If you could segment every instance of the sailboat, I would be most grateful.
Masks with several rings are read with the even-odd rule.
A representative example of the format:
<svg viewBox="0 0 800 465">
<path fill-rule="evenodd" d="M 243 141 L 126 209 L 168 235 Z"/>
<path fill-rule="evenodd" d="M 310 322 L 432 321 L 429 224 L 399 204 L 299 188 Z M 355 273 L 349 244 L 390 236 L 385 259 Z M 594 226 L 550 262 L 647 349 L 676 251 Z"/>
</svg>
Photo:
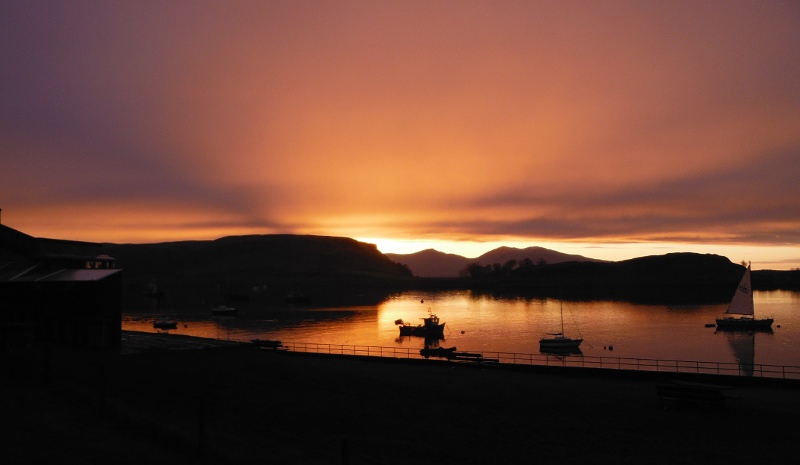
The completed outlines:
<svg viewBox="0 0 800 465">
<path fill-rule="evenodd" d="M 751 283 L 751 271 L 749 263 L 728 308 L 725 313 L 726 316 L 716 319 L 717 327 L 721 329 L 744 329 L 748 330 L 757 329 L 770 329 L 773 322 L 773 318 L 764 318 L 758 319 L 754 317 L 754 304 Z M 741 315 L 739 317 L 729 315 Z"/>
<path fill-rule="evenodd" d="M 563 303 L 561 303 L 560 311 L 561 321 L 561 331 L 557 333 L 548 333 L 549 338 L 547 336 L 540 339 L 540 350 L 573 350 L 578 348 L 583 341 L 583 338 L 573 338 L 567 337 L 564 333 L 563 308 Z"/>
<path fill-rule="evenodd" d="M 217 303 L 211 310 L 211 315 L 224 316 L 236 316 L 238 310 L 234 307 L 227 305 L 228 301 L 228 297 L 227 292 L 224 297 L 224 303 Z M 217 301 L 221 300 L 220 297 L 221 294 L 219 285 L 217 285 Z M 225 289 L 230 289 L 229 281 Z"/>
</svg>

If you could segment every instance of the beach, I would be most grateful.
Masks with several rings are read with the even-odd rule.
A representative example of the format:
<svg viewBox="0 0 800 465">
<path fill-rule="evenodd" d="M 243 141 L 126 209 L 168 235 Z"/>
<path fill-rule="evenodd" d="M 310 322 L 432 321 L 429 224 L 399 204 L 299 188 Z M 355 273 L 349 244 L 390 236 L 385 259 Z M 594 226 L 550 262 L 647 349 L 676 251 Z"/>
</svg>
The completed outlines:
<svg viewBox="0 0 800 465">
<path fill-rule="evenodd" d="M 2 431 L 8 463 L 44 463 L 65 462 L 95 463 L 390 464 L 434 464 L 545 463 L 638 464 L 786 462 L 796 456 L 794 425 L 800 416 L 800 391 L 795 383 L 762 383 L 724 379 L 728 398 L 720 409 L 690 404 L 660 403 L 655 386 L 670 381 L 670 375 L 614 372 L 585 369 L 519 369 L 428 360 L 381 359 L 313 355 L 253 348 L 245 344 L 206 343 L 186 344 L 165 336 L 153 336 L 154 344 L 123 353 L 56 348 L 30 354 L 24 367 L 14 366 L 2 384 Z"/>
</svg>

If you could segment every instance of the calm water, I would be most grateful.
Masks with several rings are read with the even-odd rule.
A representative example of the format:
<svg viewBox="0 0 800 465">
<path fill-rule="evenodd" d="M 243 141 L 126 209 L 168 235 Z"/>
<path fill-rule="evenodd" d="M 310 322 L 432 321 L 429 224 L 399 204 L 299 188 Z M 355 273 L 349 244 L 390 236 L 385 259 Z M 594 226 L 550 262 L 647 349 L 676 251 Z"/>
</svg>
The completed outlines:
<svg viewBox="0 0 800 465">
<path fill-rule="evenodd" d="M 538 339 L 546 333 L 560 330 L 560 309 L 563 308 L 565 332 L 568 336 L 580 336 L 585 339 L 580 349 L 585 356 L 601 356 L 800 366 L 800 293 L 781 291 L 755 293 L 756 314 L 760 317 L 772 316 L 775 320 L 772 333 L 722 332 L 705 325 L 721 315 L 727 305 L 674 306 L 642 305 L 611 301 L 581 302 L 561 302 L 557 300 L 502 300 L 474 296 L 468 291 L 441 293 L 408 293 L 396 296 L 376 306 L 321 309 L 305 307 L 289 308 L 249 309 L 233 317 L 213 317 L 208 309 L 176 314 L 151 310 L 123 315 L 123 330 L 157 332 L 151 324 L 155 319 L 170 318 L 179 321 L 178 329 L 167 331 L 171 333 L 230 340 L 277 339 L 285 342 L 308 342 L 341 345 L 377 346 L 416 349 L 424 347 L 424 339 L 416 337 L 400 337 L 395 319 L 416 323 L 430 311 L 446 322 L 445 337 L 438 345 L 445 347 L 456 346 L 460 351 L 539 353 Z"/>
</svg>

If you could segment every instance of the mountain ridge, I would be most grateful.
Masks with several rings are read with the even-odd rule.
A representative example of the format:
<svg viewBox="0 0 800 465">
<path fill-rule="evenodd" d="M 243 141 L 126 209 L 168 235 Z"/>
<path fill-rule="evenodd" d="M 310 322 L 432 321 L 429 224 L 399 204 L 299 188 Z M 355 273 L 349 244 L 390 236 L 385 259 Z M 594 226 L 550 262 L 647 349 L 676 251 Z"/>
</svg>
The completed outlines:
<svg viewBox="0 0 800 465">
<path fill-rule="evenodd" d="M 209 308 L 222 300 L 239 307 L 270 308 L 303 303 L 324 307 L 339 305 L 377 305 L 391 295 L 412 290 L 431 292 L 462 290 L 504 298 L 546 298 L 623 300 L 656 303 L 690 304 L 728 301 L 745 267 L 722 256 L 687 252 L 650 256 L 620 261 L 605 261 L 555 252 L 546 256 L 543 248 L 516 249 L 509 247 L 499 248 L 472 259 L 428 249 L 417 255 L 450 260 L 449 266 L 462 266 L 462 276 L 438 278 L 414 276 L 409 265 L 395 261 L 391 255 L 381 253 L 374 244 L 340 236 L 272 235 L 229 236 L 214 240 L 172 242 L 149 244 L 102 244 L 102 252 L 116 259 L 118 268 L 123 270 L 123 307 L 134 311 Z M 794 272 L 753 273 L 754 289 L 800 289 L 800 273 Z M 518 256 L 523 249 L 535 255 L 508 259 L 516 262 L 501 263 L 505 259 Z M 479 260 L 496 262 L 476 265 Z"/>
<path fill-rule="evenodd" d="M 469 258 L 454 254 L 441 252 L 434 249 L 426 249 L 417 253 L 405 254 L 386 253 L 385 255 L 394 261 L 407 266 L 416 277 L 458 277 L 468 265 L 478 263 L 482 265 L 505 264 L 511 260 L 515 260 L 518 264 L 524 260 L 530 260 L 531 264 L 552 264 L 572 261 L 591 262 L 606 262 L 602 260 L 578 255 L 564 253 L 538 246 L 533 246 L 521 249 L 513 247 L 502 246 L 485 253 L 475 258 Z"/>
<path fill-rule="evenodd" d="M 307 297 L 319 302 L 325 297 L 363 295 L 373 291 L 380 297 L 387 289 L 412 278 L 410 271 L 382 254 L 375 245 L 343 237 L 281 234 L 263 235 L 226 236 L 213 240 L 180 241 L 145 244 L 125 244 L 103 243 L 103 252 L 115 258 L 118 266 L 125 271 L 124 287 L 125 299 L 130 305 L 142 307 L 150 303 L 143 300 L 148 289 L 158 289 L 170 297 L 172 304 L 200 308 L 224 301 L 258 299 L 262 302 L 282 302 L 290 295 Z"/>
</svg>

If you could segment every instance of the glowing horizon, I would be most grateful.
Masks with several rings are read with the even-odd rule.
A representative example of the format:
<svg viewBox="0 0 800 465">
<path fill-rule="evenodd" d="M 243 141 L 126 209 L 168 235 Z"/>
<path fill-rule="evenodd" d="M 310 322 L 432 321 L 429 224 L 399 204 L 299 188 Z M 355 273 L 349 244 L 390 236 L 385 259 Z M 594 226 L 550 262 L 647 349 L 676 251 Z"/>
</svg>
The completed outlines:
<svg viewBox="0 0 800 465">
<path fill-rule="evenodd" d="M 663 255 L 669 253 L 684 252 L 721 255 L 736 263 L 744 261 L 751 262 L 754 270 L 762 269 L 785 270 L 800 268 L 800 261 L 793 257 L 794 248 L 768 247 L 755 245 L 656 243 L 598 243 L 594 244 L 584 243 L 521 241 L 494 241 L 490 242 L 389 240 L 369 238 L 358 239 L 362 242 L 375 244 L 382 253 L 411 254 L 432 248 L 440 252 L 454 254 L 469 258 L 476 258 L 485 253 L 503 246 L 520 249 L 536 246 L 571 255 L 579 255 L 589 258 L 611 261 L 618 261 L 653 255 Z"/>
</svg>

